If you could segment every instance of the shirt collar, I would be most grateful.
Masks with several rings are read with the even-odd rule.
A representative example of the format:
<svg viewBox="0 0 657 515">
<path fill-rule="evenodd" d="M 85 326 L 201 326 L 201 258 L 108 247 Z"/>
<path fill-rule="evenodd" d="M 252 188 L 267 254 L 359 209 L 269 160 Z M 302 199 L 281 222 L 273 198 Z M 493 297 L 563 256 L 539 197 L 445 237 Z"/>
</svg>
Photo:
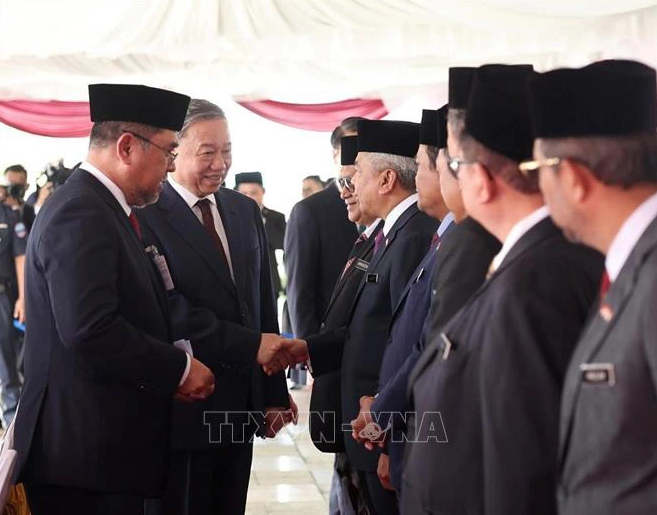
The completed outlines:
<svg viewBox="0 0 657 515">
<path fill-rule="evenodd" d="M 606 255 L 605 266 L 611 282 L 616 280 L 627 260 L 630 254 L 647 228 L 657 216 L 657 193 L 655 193 L 636 208 L 623 224 L 613 240 Z"/>
<path fill-rule="evenodd" d="M 438 237 L 442 237 L 442 236 L 449 226 L 453 223 L 454 219 L 454 217 L 453 213 L 449 212 L 443 219 L 440 224 L 437 230 L 437 233 Z"/>
<path fill-rule="evenodd" d="M 499 253 L 494 258 L 492 262 L 492 269 L 497 270 L 513 247 L 530 229 L 549 216 L 549 210 L 547 206 L 542 206 L 526 217 L 522 219 L 514 225 L 505 240 Z"/>
<path fill-rule="evenodd" d="M 80 167 L 92 175 L 104 185 L 116 199 L 127 216 L 129 216 L 132 210 L 126 200 L 125 195 L 121 189 L 103 172 L 90 163 L 86 161 L 80 164 Z"/>
<path fill-rule="evenodd" d="M 168 175 L 168 180 L 173 189 L 180 195 L 188 206 L 192 209 L 201 199 L 207 199 L 214 204 L 216 204 L 216 200 L 214 194 L 210 194 L 200 198 L 180 184 L 174 179 L 172 175 Z"/>
<path fill-rule="evenodd" d="M 369 239 L 381 221 L 381 219 L 377 218 L 374 222 L 367 227 L 363 232 L 365 238 Z"/>
<path fill-rule="evenodd" d="M 383 230 L 383 235 L 388 237 L 388 234 L 401 215 L 410 207 L 417 202 L 418 197 L 417 193 L 411 195 L 402 201 L 394 207 L 385 219 Z"/>
</svg>

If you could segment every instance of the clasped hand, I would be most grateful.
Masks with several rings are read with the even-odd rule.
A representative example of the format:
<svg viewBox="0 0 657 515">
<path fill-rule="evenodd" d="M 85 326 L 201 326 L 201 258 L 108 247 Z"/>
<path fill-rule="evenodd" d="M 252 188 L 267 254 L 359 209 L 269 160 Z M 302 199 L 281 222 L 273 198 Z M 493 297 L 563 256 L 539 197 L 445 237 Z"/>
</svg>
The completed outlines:
<svg viewBox="0 0 657 515">
<path fill-rule="evenodd" d="M 257 357 L 257 362 L 262 366 L 264 371 L 269 375 L 282 371 L 297 364 L 307 361 L 308 357 L 307 345 L 304 340 L 294 339 L 286 339 L 277 334 L 266 333 L 262 335 Z"/>
</svg>

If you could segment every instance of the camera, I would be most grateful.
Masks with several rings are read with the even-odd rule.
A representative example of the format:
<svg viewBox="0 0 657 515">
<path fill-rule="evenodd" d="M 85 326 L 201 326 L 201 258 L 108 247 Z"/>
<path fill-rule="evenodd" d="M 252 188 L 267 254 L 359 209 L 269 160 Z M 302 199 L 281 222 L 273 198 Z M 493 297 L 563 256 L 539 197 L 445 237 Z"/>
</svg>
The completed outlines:
<svg viewBox="0 0 657 515">
<path fill-rule="evenodd" d="M 73 169 L 70 169 L 64 166 L 63 160 L 61 160 L 56 164 L 49 163 L 39 177 L 38 177 L 36 182 L 37 186 L 37 191 L 43 187 L 48 183 L 51 183 L 53 190 L 65 183 L 72 173 Z"/>
</svg>

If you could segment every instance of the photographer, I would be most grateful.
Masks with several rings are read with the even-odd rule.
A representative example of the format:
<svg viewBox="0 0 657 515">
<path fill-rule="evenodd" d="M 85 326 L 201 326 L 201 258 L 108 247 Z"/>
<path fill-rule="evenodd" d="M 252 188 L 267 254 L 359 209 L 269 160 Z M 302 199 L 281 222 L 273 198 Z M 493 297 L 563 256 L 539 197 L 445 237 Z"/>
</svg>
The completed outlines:
<svg viewBox="0 0 657 515">
<path fill-rule="evenodd" d="M 33 207 L 36 214 L 37 214 L 45 202 L 56 188 L 63 184 L 69 177 L 73 170 L 65 167 L 62 159 L 56 165 L 48 164 L 43 172 L 37 179 L 37 190 L 31 194 L 25 202 Z"/>
<path fill-rule="evenodd" d="M 28 232 L 30 231 L 36 215 L 34 207 L 24 202 L 24 195 L 29 186 L 27 179 L 27 171 L 22 165 L 17 164 L 8 167 L 4 172 L 5 186 L 6 194 L 3 200 L 4 204 L 19 212 L 21 218 L 27 227 Z"/>
</svg>

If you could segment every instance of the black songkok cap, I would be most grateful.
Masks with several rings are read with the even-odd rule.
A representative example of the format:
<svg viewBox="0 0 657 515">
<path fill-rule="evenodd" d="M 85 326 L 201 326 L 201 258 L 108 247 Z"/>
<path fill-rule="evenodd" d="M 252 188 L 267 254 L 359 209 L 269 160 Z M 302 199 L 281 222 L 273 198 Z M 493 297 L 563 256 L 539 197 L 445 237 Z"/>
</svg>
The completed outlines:
<svg viewBox="0 0 657 515">
<path fill-rule="evenodd" d="M 183 125 L 190 100 L 188 96 L 166 90 L 139 85 L 109 84 L 93 84 L 88 86 L 91 121 L 95 122 L 116 121 L 138 123 L 158 128 L 179 131 Z"/>
<path fill-rule="evenodd" d="M 472 84 L 477 68 L 473 67 L 449 67 L 448 92 L 448 104 L 450 109 L 465 109 L 467 106 Z"/>
<path fill-rule="evenodd" d="M 358 153 L 357 136 L 346 136 L 341 138 L 341 165 L 344 166 L 354 165 L 357 153 Z"/>
<path fill-rule="evenodd" d="M 448 134 L 447 129 L 447 120 L 449 104 L 446 104 L 437 110 L 436 124 L 437 134 L 437 141 L 436 145 L 439 149 L 447 147 L 447 138 Z"/>
<path fill-rule="evenodd" d="M 657 126 L 657 82 L 655 70 L 639 62 L 626 60 L 605 60 L 577 69 L 558 69 L 533 76 L 527 83 L 529 107 L 534 138 L 552 138 L 578 136 L 612 136 L 639 133 L 655 133 Z"/>
<path fill-rule="evenodd" d="M 484 146 L 507 157 L 516 161 L 520 161 L 532 158 L 533 142 L 529 113 L 526 96 L 526 81 L 533 71 L 531 66 L 521 65 L 495 65 L 480 66 L 473 82 L 465 123 L 466 131 Z"/>
<path fill-rule="evenodd" d="M 358 151 L 390 154 L 409 157 L 415 157 L 417 153 L 419 144 L 419 124 L 405 121 L 375 120 L 359 120 L 357 125 L 358 129 Z"/>
<path fill-rule="evenodd" d="M 420 126 L 419 143 L 424 145 L 437 146 L 437 120 L 438 114 L 437 110 L 430 110 L 424 109 L 422 112 L 421 122 Z"/>
<path fill-rule="evenodd" d="M 246 183 L 256 183 L 263 187 L 263 182 L 261 172 L 258 171 L 254 172 L 247 172 L 239 173 L 235 175 L 235 189 L 241 184 Z"/>
</svg>

